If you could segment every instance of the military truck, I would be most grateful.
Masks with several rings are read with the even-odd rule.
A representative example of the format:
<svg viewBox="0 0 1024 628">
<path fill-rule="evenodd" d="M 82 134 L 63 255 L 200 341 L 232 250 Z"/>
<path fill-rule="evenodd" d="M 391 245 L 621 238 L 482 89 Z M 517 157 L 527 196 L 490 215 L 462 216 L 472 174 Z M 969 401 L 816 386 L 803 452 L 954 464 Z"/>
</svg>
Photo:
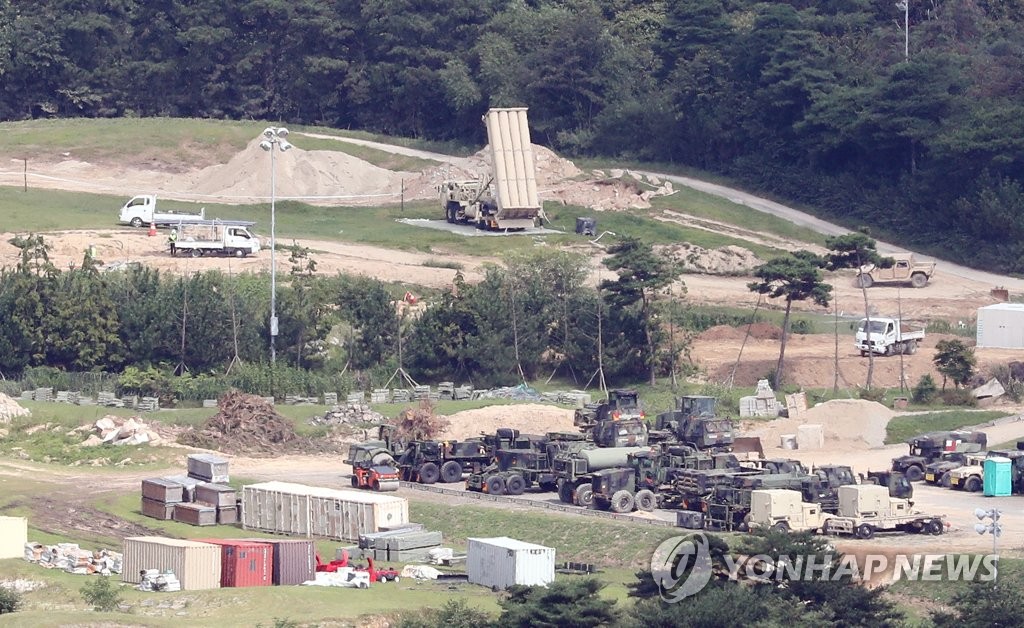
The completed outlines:
<svg viewBox="0 0 1024 628">
<path fill-rule="evenodd" d="M 856 283 L 859 287 L 868 288 L 877 283 L 909 283 L 915 288 L 924 288 L 932 276 L 936 266 L 936 262 L 918 262 L 912 253 L 903 253 L 890 256 L 894 261 L 892 266 L 884 268 L 874 264 L 869 264 L 859 267 Z"/>
<path fill-rule="evenodd" d="M 551 432 L 543 440 L 531 441 L 526 447 L 516 448 L 496 448 L 493 452 L 493 462 L 479 472 L 470 473 L 466 481 L 467 490 L 498 495 L 506 494 L 518 495 L 536 486 L 541 491 L 557 490 L 557 478 L 554 473 L 553 464 L 555 456 L 570 449 L 576 450 L 592 446 L 583 435 L 577 433 Z"/>
<path fill-rule="evenodd" d="M 950 472 L 966 464 L 968 454 L 964 452 L 956 451 L 952 452 L 944 452 L 940 454 L 939 458 L 927 464 L 925 467 L 924 481 L 929 484 L 936 485 L 946 488 L 950 487 L 951 476 Z"/>
<path fill-rule="evenodd" d="M 981 454 L 966 454 L 964 465 L 949 471 L 949 488 L 963 490 L 969 492 L 977 492 L 981 491 L 983 487 L 984 471 L 984 461 L 987 455 Z"/>
<path fill-rule="evenodd" d="M 425 440 L 408 442 L 405 450 L 397 459 L 401 480 L 432 484 L 438 482 L 451 483 L 462 481 L 464 472 L 477 472 L 489 464 L 491 456 L 484 441 L 480 439 L 468 439 L 464 441 L 437 441 Z"/>
<path fill-rule="evenodd" d="M 558 495 L 562 502 L 575 504 L 579 506 L 589 507 L 593 500 L 592 481 L 594 473 L 601 470 L 627 466 L 629 454 L 648 449 L 644 447 L 610 447 L 608 448 L 592 448 L 573 451 L 562 452 L 555 456 L 553 463 Z"/>
<path fill-rule="evenodd" d="M 902 472 L 911 483 L 924 479 L 926 466 L 937 459 L 945 452 L 961 451 L 966 452 L 983 450 L 987 444 L 987 437 L 984 432 L 961 430 L 953 431 L 938 431 L 921 434 L 908 440 L 909 454 L 892 459 L 892 470 Z"/>
<path fill-rule="evenodd" d="M 676 410 L 657 415 L 652 438 L 659 440 L 684 444 L 696 450 L 719 451 L 731 451 L 734 443 L 735 428 L 731 420 L 716 416 L 716 398 L 707 396 L 683 396 L 676 398 Z"/>
</svg>

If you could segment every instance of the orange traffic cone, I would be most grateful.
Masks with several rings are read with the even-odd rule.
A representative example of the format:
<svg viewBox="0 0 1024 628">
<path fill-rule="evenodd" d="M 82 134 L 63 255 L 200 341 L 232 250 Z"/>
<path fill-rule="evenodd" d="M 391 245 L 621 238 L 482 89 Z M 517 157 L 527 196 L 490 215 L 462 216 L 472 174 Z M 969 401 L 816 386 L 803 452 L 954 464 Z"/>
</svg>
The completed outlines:
<svg viewBox="0 0 1024 628">
<path fill-rule="evenodd" d="M 152 237 L 157 235 L 156 226 L 155 228 L 155 223 L 151 222 L 149 228 L 148 232 L 148 236 Z"/>
</svg>

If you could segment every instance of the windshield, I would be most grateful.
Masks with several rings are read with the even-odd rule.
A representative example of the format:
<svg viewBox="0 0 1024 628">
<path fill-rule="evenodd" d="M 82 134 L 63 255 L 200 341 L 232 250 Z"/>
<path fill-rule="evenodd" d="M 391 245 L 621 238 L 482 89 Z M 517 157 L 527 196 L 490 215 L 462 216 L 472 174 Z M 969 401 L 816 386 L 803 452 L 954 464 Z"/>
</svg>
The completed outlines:
<svg viewBox="0 0 1024 628">
<path fill-rule="evenodd" d="M 705 421 L 704 426 L 705 432 L 709 434 L 715 434 L 725 432 L 730 432 L 732 428 L 731 422 L 727 420 L 716 420 L 714 421 Z"/>
<path fill-rule="evenodd" d="M 881 333 L 885 332 L 886 328 L 886 322 L 882 321 L 874 320 L 870 320 L 870 329 L 871 333 Z M 862 321 L 859 327 L 859 331 L 864 332 L 865 330 L 865 323 L 866 322 Z"/>
</svg>

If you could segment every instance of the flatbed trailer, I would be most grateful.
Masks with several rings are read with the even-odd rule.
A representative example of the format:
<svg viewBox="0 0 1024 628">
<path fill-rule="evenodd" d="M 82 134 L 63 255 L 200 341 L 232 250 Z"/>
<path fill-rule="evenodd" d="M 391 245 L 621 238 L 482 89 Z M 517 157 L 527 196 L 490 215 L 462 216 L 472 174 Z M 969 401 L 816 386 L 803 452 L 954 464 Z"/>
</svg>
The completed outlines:
<svg viewBox="0 0 1024 628">
<path fill-rule="evenodd" d="M 937 535 L 944 534 L 946 527 L 944 515 L 930 515 L 918 513 L 911 513 L 901 516 L 863 517 L 847 517 L 837 516 L 828 518 L 823 524 L 822 533 L 829 535 L 851 535 L 861 539 L 871 539 L 876 532 L 895 531 L 914 533 L 927 533 Z"/>
</svg>

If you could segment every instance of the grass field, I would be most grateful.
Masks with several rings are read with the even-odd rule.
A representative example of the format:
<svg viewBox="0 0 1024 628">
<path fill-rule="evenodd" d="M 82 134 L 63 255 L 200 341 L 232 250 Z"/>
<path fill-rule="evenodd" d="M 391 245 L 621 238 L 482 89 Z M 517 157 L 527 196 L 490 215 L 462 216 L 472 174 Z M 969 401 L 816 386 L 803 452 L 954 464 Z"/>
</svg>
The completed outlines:
<svg viewBox="0 0 1024 628">
<path fill-rule="evenodd" d="M 977 425 L 1001 418 L 1010 415 L 1002 411 L 985 411 L 949 410 L 902 416 L 892 419 L 887 426 L 887 434 L 885 442 L 888 444 L 901 443 L 914 436 L 925 432 L 950 430 Z"/>
</svg>

